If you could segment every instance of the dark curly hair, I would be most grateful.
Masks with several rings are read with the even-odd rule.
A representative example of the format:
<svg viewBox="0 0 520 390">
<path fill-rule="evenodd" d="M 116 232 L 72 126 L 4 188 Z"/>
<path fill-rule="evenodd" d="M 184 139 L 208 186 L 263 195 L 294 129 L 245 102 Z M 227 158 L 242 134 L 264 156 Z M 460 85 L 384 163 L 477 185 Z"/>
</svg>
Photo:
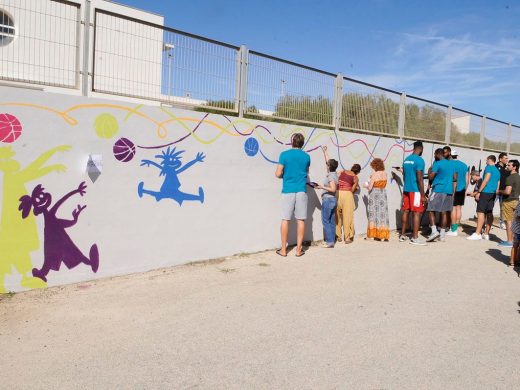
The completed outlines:
<svg viewBox="0 0 520 390">
<path fill-rule="evenodd" d="M 385 170 L 385 166 L 383 160 L 379 158 L 374 158 L 370 164 L 371 168 L 375 170 L 373 171 L 383 171 Z"/>
<path fill-rule="evenodd" d="M 351 170 L 353 173 L 357 175 L 361 170 L 361 166 L 358 164 L 353 164 Z"/>
</svg>

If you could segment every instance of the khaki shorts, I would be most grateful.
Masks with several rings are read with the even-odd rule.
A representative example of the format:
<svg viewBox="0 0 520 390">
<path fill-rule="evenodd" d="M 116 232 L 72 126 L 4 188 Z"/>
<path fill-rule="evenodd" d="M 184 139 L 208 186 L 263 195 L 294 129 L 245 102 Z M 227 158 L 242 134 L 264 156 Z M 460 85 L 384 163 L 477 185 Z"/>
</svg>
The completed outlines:
<svg viewBox="0 0 520 390">
<path fill-rule="evenodd" d="M 513 221 L 514 217 L 514 213 L 516 208 L 518 204 L 518 200 L 513 200 L 509 201 L 504 201 L 501 206 L 502 208 L 502 216 L 504 221 Z"/>
</svg>

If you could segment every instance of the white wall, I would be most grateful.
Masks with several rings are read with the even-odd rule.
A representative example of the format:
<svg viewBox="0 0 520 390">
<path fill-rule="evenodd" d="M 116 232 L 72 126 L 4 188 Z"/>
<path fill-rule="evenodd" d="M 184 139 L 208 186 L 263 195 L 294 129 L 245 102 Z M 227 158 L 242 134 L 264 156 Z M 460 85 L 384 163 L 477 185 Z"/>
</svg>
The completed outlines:
<svg viewBox="0 0 520 390">
<path fill-rule="evenodd" d="M 334 131 L 251 120 L 177 109 L 145 106 L 134 111 L 137 105 L 133 104 L 4 87 L 0 87 L 0 113 L 8 113 L 18 118 L 24 128 L 21 136 L 12 144 L 0 144 L 0 148 L 9 145 L 16 154 L 13 158 L 0 158 L 0 178 L 3 182 L 0 198 L 9 190 L 6 186 L 5 162 L 14 159 L 25 169 L 42 153 L 60 145 L 72 145 L 71 151 L 55 153 L 45 165 L 64 164 L 67 172 L 52 172 L 24 184 L 26 193 L 30 194 L 37 184 L 42 184 L 55 201 L 84 180 L 89 186 L 84 197 L 75 196 L 60 209 L 59 216 L 68 220 L 77 204 L 87 205 L 77 224 L 66 231 L 85 255 L 94 242 L 99 246 L 100 264 L 97 274 L 83 264 L 69 270 L 63 264 L 59 270 L 48 273 L 48 286 L 146 270 L 239 253 L 273 248 L 279 245 L 279 203 L 281 182 L 273 176 L 276 164 L 272 163 L 286 147 L 275 141 L 288 142 L 294 132 L 303 132 L 308 140 L 306 147 L 312 157 L 311 180 L 322 182 L 325 175 L 325 168 L 319 145 L 327 145 L 333 158 L 339 158 L 347 169 L 355 162 L 364 167 L 359 179 L 364 182 L 371 172 L 367 166 L 373 156 L 385 158 L 388 173 L 391 166 L 402 165 L 403 149 L 410 150 L 410 143 L 389 138 L 338 132 L 340 148 L 335 146 Z M 186 201 L 181 206 L 171 199 L 156 200 L 148 195 L 138 196 L 138 183 L 143 181 L 146 189 L 158 190 L 164 179 L 156 168 L 141 166 L 141 159 L 159 160 L 154 157 L 167 148 L 146 149 L 137 147 L 135 156 L 130 162 L 120 162 L 114 157 L 113 148 L 115 142 L 122 136 L 143 147 L 163 145 L 180 140 L 175 146 L 184 151 L 183 163 L 190 161 L 200 152 L 205 154 L 205 162 L 198 163 L 179 175 L 182 192 L 196 194 L 201 186 L 205 194 L 205 202 Z M 22 290 L 20 273 L 15 269 L 12 250 L 0 245 L 0 270 L 10 269 L 12 273 L 5 275 L 6 290 Z M 322 233 L 318 196 L 311 192 L 309 227 L 306 236 L 306 240 L 321 240 Z M 44 258 L 44 225 L 42 216 L 36 218 L 39 248 L 26 254 L 30 257 L 31 267 L 41 268 Z M 388 188 L 391 223 L 394 227 L 400 204 L 400 187 L 396 181 L 391 181 Z M 86 165 L 90 154 L 102 154 L 103 167 L 101 176 L 93 184 L 86 173 Z M 364 191 L 360 195 L 356 217 L 356 233 L 364 233 L 367 224 Z M 460 148 L 462 161 L 478 166 L 488 153 Z M 251 157 L 244 150 L 246 140 L 252 137 L 257 140 L 261 149 Z M 424 156 L 428 167 L 431 162 L 431 152 L 437 145 L 426 144 Z M 470 200 L 464 209 L 464 218 L 474 215 L 474 202 Z M 0 237 L 7 237 L 10 227 L 2 219 Z M 100 135 L 94 129 L 96 120 L 101 120 Z M 3 200 L 2 218 L 9 206 Z M 49 248 L 59 245 L 50 241 L 46 244 Z M 24 236 L 32 230 L 27 227 Z M 24 191 L 15 195 L 21 197 Z"/>
</svg>

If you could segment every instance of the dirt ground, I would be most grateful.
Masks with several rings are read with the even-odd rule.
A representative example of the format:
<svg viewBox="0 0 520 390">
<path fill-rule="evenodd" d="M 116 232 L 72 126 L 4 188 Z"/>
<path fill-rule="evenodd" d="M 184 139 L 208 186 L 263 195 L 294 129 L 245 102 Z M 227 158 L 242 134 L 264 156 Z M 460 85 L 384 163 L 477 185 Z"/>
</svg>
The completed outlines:
<svg viewBox="0 0 520 390">
<path fill-rule="evenodd" d="M 509 250 L 498 247 L 495 241 L 468 242 L 463 235 L 420 248 L 398 242 L 395 235 L 389 243 L 364 241 L 360 238 L 350 245 L 340 244 L 334 249 L 311 247 L 303 258 L 295 258 L 294 251 L 285 259 L 271 252 L 239 256 L 203 264 L 183 266 L 128 276 L 0 297 L 1 389 L 250 389 L 510 389 L 519 387 L 520 325 L 520 270 L 507 267 Z M 504 239 L 504 232 L 495 228 L 492 232 Z"/>
</svg>

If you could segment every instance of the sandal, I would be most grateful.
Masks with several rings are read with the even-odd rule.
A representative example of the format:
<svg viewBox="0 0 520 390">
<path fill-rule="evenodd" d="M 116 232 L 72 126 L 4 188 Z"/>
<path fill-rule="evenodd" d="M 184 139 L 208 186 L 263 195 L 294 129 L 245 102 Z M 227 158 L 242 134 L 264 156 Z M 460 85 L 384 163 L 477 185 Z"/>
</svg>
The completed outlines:
<svg viewBox="0 0 520 390">
<path fill-rule="evenodd" d="M 296 254 L 295 257 L 300 257 L 304 255 L 305 255 L 306 252 L 302 250 L 300 254 Z"/>
<path fill-rule="evenodd" d="M 287 254 L 285 254 L 285 255 L 281 253 L 281 249 L 277 249 L 279 250 L 276 250 L 276 254 L 282 257 L 287 257 Z"/>
</svg>

